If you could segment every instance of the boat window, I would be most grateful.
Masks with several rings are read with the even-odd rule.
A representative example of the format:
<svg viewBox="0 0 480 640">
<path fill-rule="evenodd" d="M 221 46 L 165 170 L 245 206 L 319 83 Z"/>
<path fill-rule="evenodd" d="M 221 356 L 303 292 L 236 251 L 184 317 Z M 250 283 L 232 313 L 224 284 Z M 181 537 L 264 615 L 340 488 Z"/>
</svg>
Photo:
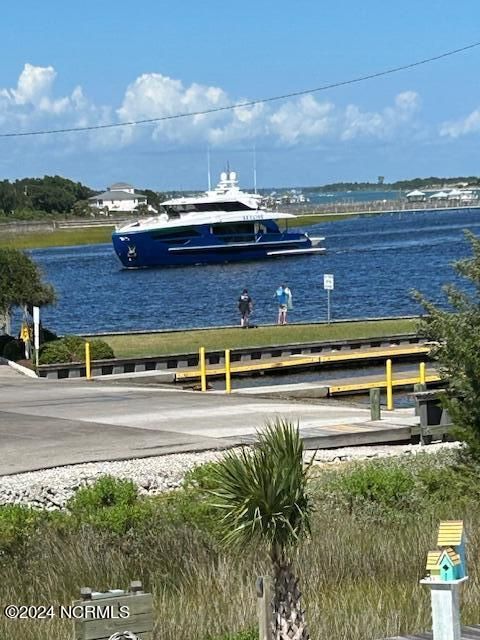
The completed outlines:
<svg viewBox="0 0 480 640">
<path fill-rule="evenodd" d="M 234 223 L 216 224 L 212 226 L 213 233 L 216 235 L 226 235 L 250 233 L 253 234 L 255 233 L 255 227 L 254 223 L 232 222 Z"/>
<path fill-rule="evenodd" d="M 252 210 L 252 208 L 241 202 L 235 201 L 233 202 L 204 203 L 200 203 L 203 211 L 227 211 L 225 212 L 248 210 Z"/>
<path fill-rule="evenodd" d="M 206 202 L 188 203 L 173 205 L 163 205 L 163 210 L 167 213 L 170 218 L 177 218 L 182 214 L 218 211 L 223 211 L 227 212 L 249 210 L 251 212 L 252 208 L 241 202 L 236 201 L 234 202 Z"/>
<path fill-rule="evenodd" d="M 251 242 L 255 241 L 255 227 L 254 223 L 247 223 L 238 222 L 234 223 L 229 223 L 212 225 L 212 233 L 225 242 L 231 243 L 246 242 Z"/>
<path fill-rule="evenodd" d="M 193 228 L 183 228 L 185 229 L 167 230 L 156 230 L 151 233 L 152 239 L 171 243 L 182 242 L 199 236 L 199 232 Z"/>
</svg>

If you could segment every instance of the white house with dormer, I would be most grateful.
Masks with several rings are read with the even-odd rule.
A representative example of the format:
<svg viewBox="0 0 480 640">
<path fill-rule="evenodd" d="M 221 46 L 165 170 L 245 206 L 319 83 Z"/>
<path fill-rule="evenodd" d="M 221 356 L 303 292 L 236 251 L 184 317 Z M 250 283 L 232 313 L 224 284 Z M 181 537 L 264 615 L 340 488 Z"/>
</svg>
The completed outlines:
<svg viewBox="0 0 480 640">
<path fill-rule="evenodd" d="M 89 198 L 90 205 L 99 209 L 107 208 L 111 212 L 132 212 L 140 205 L 147 205 L 147 196 L 136 192 L 133 186 L 126 183 L 121 182 L 111 185 L 106 191 Z M 150 211 L 154 211 L 152 207 L 148 206 Z"/>
</svg>

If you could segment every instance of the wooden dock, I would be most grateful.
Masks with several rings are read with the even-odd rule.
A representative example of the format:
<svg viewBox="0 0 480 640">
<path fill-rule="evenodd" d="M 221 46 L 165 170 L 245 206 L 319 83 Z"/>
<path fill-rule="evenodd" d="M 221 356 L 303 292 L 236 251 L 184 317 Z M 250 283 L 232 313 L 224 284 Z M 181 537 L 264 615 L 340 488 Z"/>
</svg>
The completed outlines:
<svg viewBox="0 0 480 640">
<path fill-rule="evenodd" d="M 232 363 L 231 368 L 231 376 L 254 373 L 315 367 L 324 364 L 365 363 L 389 359 L 397 359 L 428 355 L 430 348 L 427 344 L 412 344 L 408 345 L 394 345 L 375 347 L 371 347 L 367 349 L 353 349 L 348 351 L 338 350 L 325 351 L 317 355 L 296 354 L 240 363 Z M 175 373 L 175 382 L 200 379 L 200 369 L 190 369 L 178 369 Z M 225 377 L 225 365 L 207 365 L 207 377 Z"/>
<path fill-rule="evenodd" d="M 323 382 L 321 383 L 329 389 L 328 395 L 331 396 L 343 394 L 351 394 L 367 392 L 373 388 L 385 389 L 387 386 L 386 377 L 380 377 L 376 375 L 358 376 L 337 380 L 330 382 Z M 410 387 L 419 382 L 419 374 L 418 370 L 411 369 L 411 370 L 393 373 L 392 386 L 395 389 L 400 389 Z M 441 379 L 435 369 L 432 367 L 427 369 L 425 380 L 426 384 L 431 384 L 438 383 Z"/>
</svg>

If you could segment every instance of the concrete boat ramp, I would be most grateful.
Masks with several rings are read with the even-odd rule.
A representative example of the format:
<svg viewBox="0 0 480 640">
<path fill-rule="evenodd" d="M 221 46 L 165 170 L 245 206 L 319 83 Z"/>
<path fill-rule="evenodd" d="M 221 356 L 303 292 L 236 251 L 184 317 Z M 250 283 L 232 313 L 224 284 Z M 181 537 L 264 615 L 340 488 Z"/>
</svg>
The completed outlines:
<svg viewBox="0 0 480 640">
<path fill-rule="evenodd" d="M 263 397 L 245 392 L 226 395 L 220 392 L 203 393 L 168 389 L 155 385 L 131 384 L 127 381 L 107 382 L 34 379 L 25 377 L 0 365 L 0 475 L 91 461 L 139 458 L 178 452 L 220 449 L 254 441 L 256 433 L 268 419 L 283 418 L 298 423 L 307 448 L 325 448 L 404 440 L 408 440 L 418 419 L 410 408 L 384 412 L 382 421 L 371 423 L 369 408 L 332 400 Z"/>
</svg>

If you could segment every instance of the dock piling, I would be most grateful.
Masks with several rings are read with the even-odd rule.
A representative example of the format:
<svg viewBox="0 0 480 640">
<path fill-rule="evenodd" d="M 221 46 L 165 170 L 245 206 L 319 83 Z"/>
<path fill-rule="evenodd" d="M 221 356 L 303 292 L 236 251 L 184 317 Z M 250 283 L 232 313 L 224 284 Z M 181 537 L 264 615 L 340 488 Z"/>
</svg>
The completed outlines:
<svg viewBox="0 0 480 640">
<path fill-rule="evenodd" d="M 86 375 L 86 379 L 90 380 L 91 378 L 91 361 L 90 346 L 90 342 L 86 341 L 85 344 L 85 353 Z"/>
<path fill-rule="evenodd" d="M 231 366 L 230 353 L 230 349 L 226 349 L 225 352 L 225 392 L 228 394 L 232 393 L 231 392 Z"/>
<path fill-rule="evenodd" d="M 392 360 L 387 358 L 386 365 L 386 374 L 387 396 L 387 410 L 392 411 L 394 408 L 393 395 L 392 372 Z"/>
<path fill-rule="evenodd" d="M 427 384 L 426 383 L 426 367 L 425 362 L 420 362 L 419 367 L 419 383 L 423 385 Z"/>
<path fill-rule="evenodd" d="M 204 392 L 207 390 L 207 384 L 206 365 L 205 348 L 200 346 L 199 353 L 200 374 L 201 382 L 201 391 Z"/>
<path fill-rule="evenodd" d="M 370 400 L 370 404 L 371 420 L 376 421 L 381 420 L 380 397 L 380 388 L 372 388 L 369 392 Z"/>
</svg>

